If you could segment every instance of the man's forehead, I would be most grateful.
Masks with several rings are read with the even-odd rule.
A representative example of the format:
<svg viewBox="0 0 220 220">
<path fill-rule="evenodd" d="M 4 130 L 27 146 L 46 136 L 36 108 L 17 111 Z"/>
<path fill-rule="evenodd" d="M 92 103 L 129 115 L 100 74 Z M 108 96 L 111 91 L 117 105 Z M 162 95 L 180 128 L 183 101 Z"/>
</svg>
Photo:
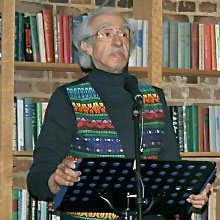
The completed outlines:
<svg viewBox="0 0 220 220">
<path fill-rule="evenodd" d="M 98 29 L 102 28 L 103 27 L 119 26 L 119 27 L 123 26 L 127 26 L 127 23 L 123 16 L 119 14 L 100 14 L 93 18 L 92 23 L 91 23 L 93 28 Z"/>
</svg>

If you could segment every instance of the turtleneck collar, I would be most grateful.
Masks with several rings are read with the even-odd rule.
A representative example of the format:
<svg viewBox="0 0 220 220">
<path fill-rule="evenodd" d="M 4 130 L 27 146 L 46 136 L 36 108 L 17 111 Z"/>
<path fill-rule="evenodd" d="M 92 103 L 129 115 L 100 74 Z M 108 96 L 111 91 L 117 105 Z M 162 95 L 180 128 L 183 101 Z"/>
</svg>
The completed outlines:
<svg viewBox="0 0 220 220">
<path fill-rule="evenodd" d="M 99 84 L 103 86 L 104 85 L 110 85 L 114 86 L 121 85 L 124 83 L 124 79 L 125 77 L 128 73 L 128 68 L 127 66 L 123 68 L 122 72 L 117 74 L 115 73 L 111 73 L 98 69 L 94 66 L 93 66 L 91 71 L 89 75 L 89 80 L 94 84 Z"/>
</svg>

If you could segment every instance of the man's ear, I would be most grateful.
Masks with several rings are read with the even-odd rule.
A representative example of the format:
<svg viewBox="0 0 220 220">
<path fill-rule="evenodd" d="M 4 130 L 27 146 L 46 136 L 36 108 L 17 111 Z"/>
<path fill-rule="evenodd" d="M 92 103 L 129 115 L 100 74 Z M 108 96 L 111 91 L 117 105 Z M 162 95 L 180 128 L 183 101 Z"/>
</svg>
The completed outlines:
<svg viewBox="0 0 220 220">
<path fill-rule="evenodd" d="M 81 45 L 82 50 L 84 50 L 87 55 L 91 56 L 92 54 L 93 49 L 92 48 L 87 42 L 83 41 L 82 40 L 80 47 Z"/>
</svg>

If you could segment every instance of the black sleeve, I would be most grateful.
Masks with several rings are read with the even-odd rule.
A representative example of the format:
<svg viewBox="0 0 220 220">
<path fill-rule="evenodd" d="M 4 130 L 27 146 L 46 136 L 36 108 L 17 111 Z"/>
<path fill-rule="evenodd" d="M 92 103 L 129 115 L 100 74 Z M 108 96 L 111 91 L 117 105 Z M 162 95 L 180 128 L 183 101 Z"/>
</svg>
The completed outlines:
<svg viewBox="0 0 220 220">
<path fill-rule="evenodd" d="M 169 109 L 167 106 L 167 105 L 164 94 L 162 90 L 158 88 L 156 88 L 156 90 L 158 93 L 162 103 L 164 114 L 165 122 L 164 135 L 160 152 L 159 153 L 159 160 L 175 160 L 173 161 L 181 160 L 180 154 L 179 153 L 179 149 L 177 141 L 175 135 L 171 120 Z"/>
<path fill-rule="evenodd" d="M 44 121 L 41 132 L 34 151 L 34 160 L 27 177 L 27 185 L 29 190 L 32 195 L 44 200 L 48 199 L 52 199 L 54 195 L 51 192 L 48 186 L 48 180 L 51 174 L 55 171 L 57 166 L 63 159 L 69 151 L 69 149 L 76 131 L 76 122 L 74 112 L 70 101 L 66 91 L 65 87 L 59 87 L 53 94 L 50 99 L 46 112 Z"/>
</svg>

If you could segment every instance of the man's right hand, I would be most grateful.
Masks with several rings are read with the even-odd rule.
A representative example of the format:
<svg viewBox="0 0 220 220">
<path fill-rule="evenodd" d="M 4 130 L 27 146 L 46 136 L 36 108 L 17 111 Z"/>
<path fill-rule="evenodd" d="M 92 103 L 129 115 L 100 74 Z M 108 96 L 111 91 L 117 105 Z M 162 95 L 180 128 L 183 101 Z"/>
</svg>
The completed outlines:
<svg viewBox="0 0 220 220">
<path fill-rule="evenodd" d="M 66 158 L 68 159 L 65 159 L 58 165 L 56 170 L 50 177 L 48 181 L 48 185 L 52 193 L 56 194 L 59 190 L 61 185 L 62 186 L 71 186 L 75 183 L 79 181 L 80 179 L 81 172 L 79 171 L 74 171 L 75 167 L 75 164 L 73 159 Z"/>
</svg>

